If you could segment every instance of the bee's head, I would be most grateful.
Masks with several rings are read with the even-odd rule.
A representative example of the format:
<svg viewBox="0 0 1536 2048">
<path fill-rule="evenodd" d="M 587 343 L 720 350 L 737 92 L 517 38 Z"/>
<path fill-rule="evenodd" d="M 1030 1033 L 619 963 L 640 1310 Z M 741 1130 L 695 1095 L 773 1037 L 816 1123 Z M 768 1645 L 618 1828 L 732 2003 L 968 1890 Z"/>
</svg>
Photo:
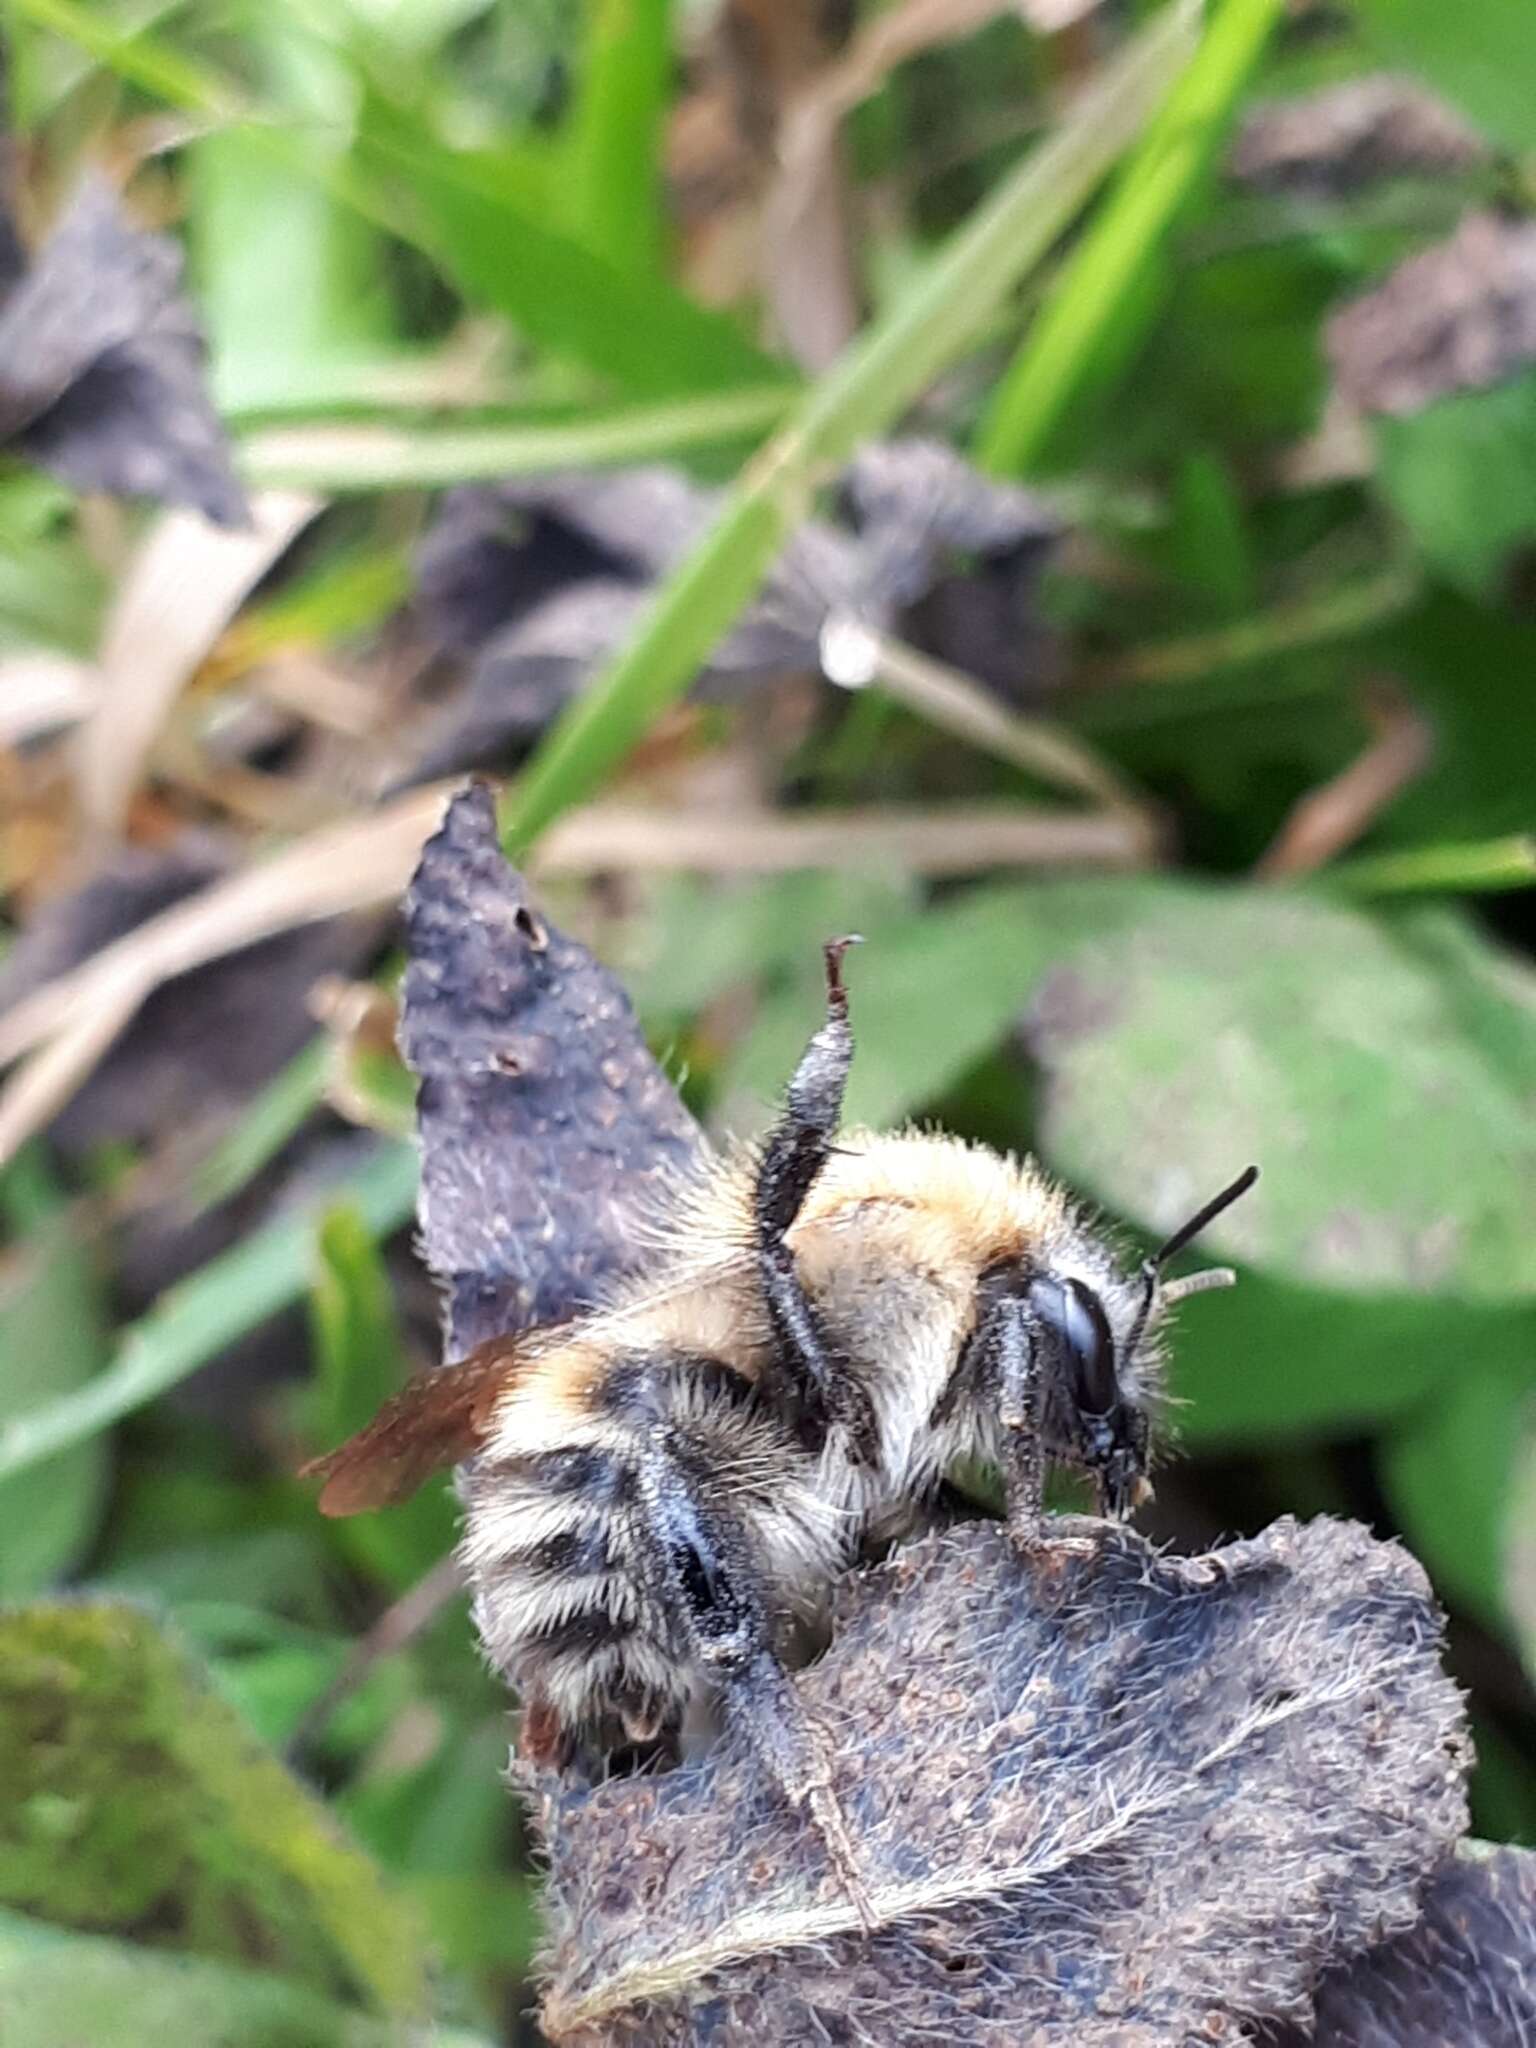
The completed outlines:
<svg viewBox="0 0 1536 2048">
<path fill-rule="evenodd" d="M 1144 1351 L 1161 1310 L 1188 1295 L 1233 1282 L 1230 1269 L 1212 1269 L 1169 1282 L 1162 1277 L 1165 1265 L 1257 1180 L 1257 1168 L 1250 1167 L 1176 1231 L 1134 1274 L 1070 1272 L 1055 1267 L 1038 1271 L 1028 1280 L 1025 1295 L 1040 1354 L 1031 1369 L 1045 1371 L 1058 1427 L 1065 1427 L 1074 1459 L 1095 1476 L 1103 1511 L 1119 1518 L 1147 1496 L 1148 1429 Z M 1023 1384 L 1011 1389 L 1005 1370 L 1002 1389 L 1004 1426 L 1021 1427 L 1026 1419 Z"/>
</svg>

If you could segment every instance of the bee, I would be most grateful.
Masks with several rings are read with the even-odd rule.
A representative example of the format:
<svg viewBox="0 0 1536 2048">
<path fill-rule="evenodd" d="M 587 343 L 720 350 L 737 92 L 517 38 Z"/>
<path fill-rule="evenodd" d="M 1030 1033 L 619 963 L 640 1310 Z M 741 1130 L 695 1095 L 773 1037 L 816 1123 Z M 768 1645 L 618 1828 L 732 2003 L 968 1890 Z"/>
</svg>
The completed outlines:
<svg viewBox="0 0 1536 2048">
<path fill-rule="evenodd" d="M 458 1363 L 417 1375 L 360 1434 L 304 1470 L 323 1477 L 322 1511 L 341 1516 L 403 1500 L 436 1468 L 464 1464 L 462 1557 L 486 1654 L 521 1694 L 523 1754 L 557 1766 L 639 1745 L 675 1755 L 685 1727 L 710 1708 L 741 1727 L 785 1797 L 809 1814 L 847 1891 L 866 1910 L 854 1853 L 819 1737 L 787 1674 L 794 1645 L 815 1636 L 835 1581 L 888 1532 L 935 1512 L 952 1467 L 981 1459 L 1001 1472 L 1011 1537 L 1025 1559 L 1046 1547 L 1042 1492 L 1049 1464 L 1089 1474 L 1101 1514 L 1122 1519 L 1144 1498 L 1167 1312 L 1180 1298 L 1234 1279 L 1224 1268 L 1169 1281 L 1163 1267 L 1255 1180 L 1251 1167 L 1132 1269 L 1036 1165 L 931 1132 L 839 1131 L 853 1049 L 840 939 L 825 946 L 826 1006 L 765 1141 L 712 1158 L 672 1192 L 648 1268 L 574 1319 L 491 1341 Z"/>
</svg>

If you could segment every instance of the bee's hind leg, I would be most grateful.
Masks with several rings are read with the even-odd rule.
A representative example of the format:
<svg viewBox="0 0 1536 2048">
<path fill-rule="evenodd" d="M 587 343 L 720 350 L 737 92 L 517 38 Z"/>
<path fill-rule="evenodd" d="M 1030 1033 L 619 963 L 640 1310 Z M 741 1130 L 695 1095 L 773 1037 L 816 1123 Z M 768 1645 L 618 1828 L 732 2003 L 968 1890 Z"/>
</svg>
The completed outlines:
<svg viewBox="0 0 1536 2048">
<path fill-rule="evenodd" d="M 745 1540 L 727 1509 L 715 1500 L 699 1459 L 675 1438 L 642 1468 L 640 1494 L 650 1553 L 650 1578 L 678 1644 L 717 1691 L 727 1722 L 737 1726 L 785 1799 L 807 1815 L 824 1846 L 833 1870 L 866 1930 L 874 1926 L 874 1913 L 833 1783 L 832 1765 L 823 1740 L 774 1650 L 768 1613 Z"/>
<path fill-rule="evenodd" d="M 810 1040 L 789 1082 L 781 1115 L 767 1136 L 760 1157 L 752 1199 L 762 1293 L 776 1340 L 777 1365 L 765 1377 L 765 1392 L 778 1396 L 805 1447 L 819 1452 L 832 1422 L 844 1425 L 853 1457 L 872 1466 L 879 1452 L 873 1411 L 865 1389 L 829 1339 L 801 1284 L 786 1236 L 833 1150 L 853 1049 L 841 960 L 854 938 L 829 941 L 825 947 L 827 1006 L 823 1023 Z"/>
</svg>

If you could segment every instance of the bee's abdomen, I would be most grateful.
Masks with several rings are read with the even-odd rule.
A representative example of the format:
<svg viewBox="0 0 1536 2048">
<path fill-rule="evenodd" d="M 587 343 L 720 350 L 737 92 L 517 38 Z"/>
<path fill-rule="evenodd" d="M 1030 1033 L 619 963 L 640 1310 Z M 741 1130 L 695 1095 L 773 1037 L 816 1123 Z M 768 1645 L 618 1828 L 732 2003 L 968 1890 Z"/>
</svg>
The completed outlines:
<svg viewBox="0 0 1536 2048">
<path fill-rule="evenodd" d="M 632 1508 L 639 1480 L 634 1460 L 620 1447 L 581 1445 L 482 1461 L 466 1480 L 468 1515 L 462 1553 L 476 1593 L 476 1621 L 488 1657 L 523 1695 L 547 1702 L 566 1728 L 589 1731 L 630 1708 L 632 1696 L 650 1691 L 667 1664 L 664 1619 L 645 1580 L 635 1541 Z"/>
</svg>

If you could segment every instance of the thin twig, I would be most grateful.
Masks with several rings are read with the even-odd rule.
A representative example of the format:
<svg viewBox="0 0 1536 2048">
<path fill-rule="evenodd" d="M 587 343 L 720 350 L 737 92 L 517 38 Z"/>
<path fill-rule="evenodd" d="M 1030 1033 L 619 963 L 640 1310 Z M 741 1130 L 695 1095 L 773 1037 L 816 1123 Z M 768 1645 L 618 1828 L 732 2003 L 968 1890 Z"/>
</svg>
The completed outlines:
<svg viewBox="0 0 1536 2048">
<path fill-rule="evenodd" d="M 1427 722 L 1398 692 L 1380 686 L 1367 693 L 1364 709 L 1377 736 L 1345 769 L 1299 799 L 1254 869 L 1255 876 L 1269 881 L 1314 872 L 1362 837 L 1382 811 L 1427 767 L 1433 755 L 1433 734 Z"/>
<path fill-rule="evenodd" d="M 852 689 L 877 684 L 916 713 L 959 738 L 1021 768 L 1048 785 L 1091 798 L 1122 819 L 1136 835 L 1142 856 L 1151 857 L 1163 836 L 1151 808 L 1101 757 L 1061 723 L 1008 709 L 973 678 L 850 616 L 833 616 L 822 633 L 822 669 L 832 681 Z"/>
<path fill-rule="evenodd" d="M 990 868 L 1080 866 L 1126 869 L 1145 864 L 1147 850 L 1137 828 L 1118 812 L 1071 813 L 995 803 L 929 809 L 891 805 L 796 814 L 700 812 L 691 814 L 606 805 L 575 812 L 551 828 L 529 860 L 536 874 L 689 869 L 709 873 L 777 873 L 809 868 L 870 868 L 926 875 L 970 874 Z"/>
<path fill-rule="evenodd" d="M 290 1759 L 298 1762 L 307 1753 L 339 1707 L 361 1687 L 378 1663 L 400 1652 L 425 1631 L 462 1588 L 463 1581 L 456 1557 L 451 1553 L 443 1557 L 380 1615 L 352 1648 L 339 1673 L 304 1713 L 288 1744 Z"/>
</svg>

